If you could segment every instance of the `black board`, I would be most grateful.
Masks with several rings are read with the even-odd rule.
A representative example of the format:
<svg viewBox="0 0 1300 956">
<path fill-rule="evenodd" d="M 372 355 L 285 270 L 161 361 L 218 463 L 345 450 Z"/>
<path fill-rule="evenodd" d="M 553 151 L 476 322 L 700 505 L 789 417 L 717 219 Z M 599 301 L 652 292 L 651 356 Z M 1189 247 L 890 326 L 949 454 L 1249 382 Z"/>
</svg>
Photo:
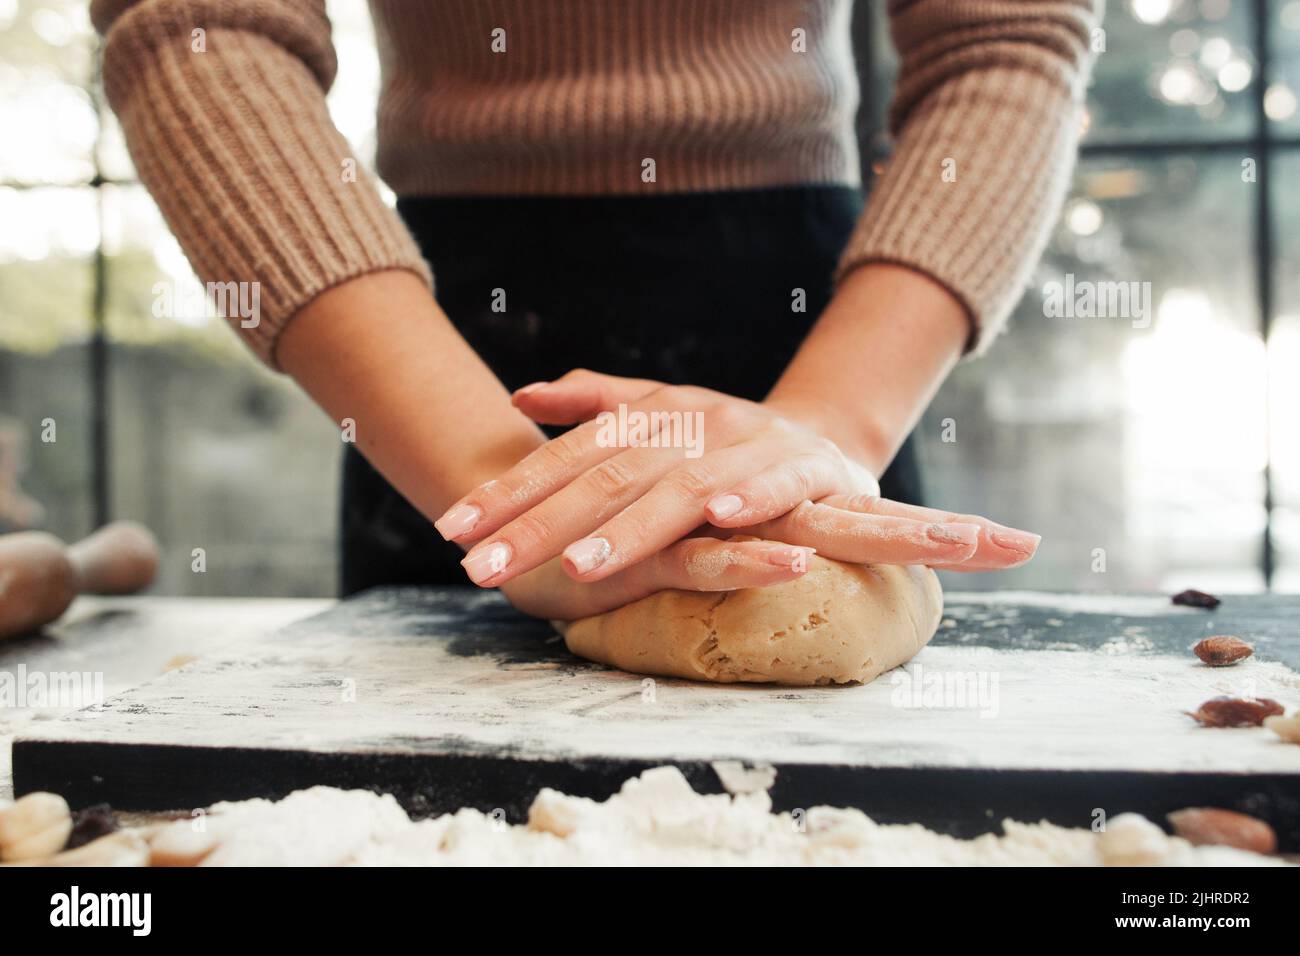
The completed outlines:
<svg viewBox="0 0 1300 956">
<path fill-rule="evenodd" d="M 628 777 L 657 764 L 675 763 L 702 792 L 722 789 L 718 760 L 775 767 L 774 805 L 784 811 L 821 804 L 859 807 L 881 822 L 917 822 L 962 837 L 995 830 L 1003 817 L 1089 827 L 1099 813 L 1140 812 L 1154 819 L 1188 805 L 1214 805 L 1250 812 L 1274 823 L 1286 848 L 1300 847 L 1300 749 L 1261 729 L 1202 729 L 1182 713 L 1221 693 L 1253 693 L 1300 705 L 1300 599 L 1272 596 L 1230 598 L 1215 613 L 1172 607 L 1166 597 L 1010 593 L 950 595 L 939 635 L 912 663 L 866 687 L 793 689 L 644 679 L 574 659 L 545 624 L 517 615 L 498 595 L 469 589 L 385 589 L 367 593 L 266 637 L 225 645 L 218 652 L 84 711 L 30 730 L 13 744 L 15 791 L 56 790 L 76 806 L 105 801 L 132 810 L 180 810 L 322 784 L 391 792 L 417 816 L 471 806 L 520 819 L 538 788 L 546 786 L 596 798 L 608 797 Z M 1209 633 L 1236 633 L 1257 645 L 1257 656 L 1233 668 L 1207 669 L 1188 650 Z"/>
</svg>

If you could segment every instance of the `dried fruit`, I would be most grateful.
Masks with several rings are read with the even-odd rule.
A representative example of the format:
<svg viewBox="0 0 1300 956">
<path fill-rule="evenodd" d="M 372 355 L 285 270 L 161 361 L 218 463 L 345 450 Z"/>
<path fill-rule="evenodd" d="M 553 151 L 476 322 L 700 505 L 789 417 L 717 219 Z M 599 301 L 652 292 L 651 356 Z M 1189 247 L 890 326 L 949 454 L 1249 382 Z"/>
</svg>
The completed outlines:
<svg viewBox="0 0 1300 956">
<path fill-rule="evenodd" d="M 1253 654 L 1253 646 L 1236 637 L 1224 635 L 1216 635 L 1205 638 L 1195 645 L 1194 652 L 1203 662 L 1212 667 L 1228 666 Z"/>
<path fill-rule="evenodd" d="M 1265 719 L 1263 725 L 1268 729 L 1276 734 L 1285 741 L 1296 744 L 1300 744 L 1300 712 L 1289 716 L 1270 716 Z"/>
<path fill-rule="evenodd" d="M 120 825 L 114 813 L 108 804 L 100 803 L 76 812 L 72 815 L 73 825 L 64 850 L 72 850 L 96 841 L 103 837 L 120 829 Z"/>
<path fill-rule="evenodd" d="M 1193 589 L 1189 589 L 1173 596 L 1172 603 L 1177 605 L 1210 609 L 1217 608 L 1221 603 L 1220 599 L 1213 595 Z"/>
<path fill-rule="evenodd" d="M 1222 845 L 1267 855 L 1277 852 L 1277 838 L 1273 828 L 1265 822 L 1241 813 L 1217 808 L 1199 807 L 1185 809 L 1169 814 L 1167 818 L 1178 836 L 1195 845 Z"/>
<path fill-rule="evenodd" d="M 1266 717 L 1284 714 L 1284 708 L 1277 701 L 1265 698 L 1253 699 L 1218 697 L 1203 703 L 1197 711 L 1187 713 L 1206 727 L 1227 727 L 1260 726 Z"/>
</svg>

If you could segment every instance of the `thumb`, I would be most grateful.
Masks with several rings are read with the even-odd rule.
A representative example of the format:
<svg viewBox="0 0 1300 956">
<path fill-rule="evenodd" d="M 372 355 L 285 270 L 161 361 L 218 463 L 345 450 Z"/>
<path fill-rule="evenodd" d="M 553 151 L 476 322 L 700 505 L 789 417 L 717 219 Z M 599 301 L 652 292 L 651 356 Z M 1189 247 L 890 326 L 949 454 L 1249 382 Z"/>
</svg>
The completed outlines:
<svg viewBox="0 0 1300 956">
<path fill-rule="evenodd" d="M 613 411 L 621 404 L 631 404 L 662 387 L 662 383 L 653 380 L 630 378 L 599 373 L 583 369 L 575 369 L 555 381 L 535 383 L 515 391 L 512 396 L 512 403 L 531 419 L 539 424 L 562 425 L 588 421 L 604 411 Z"/>
</svg>

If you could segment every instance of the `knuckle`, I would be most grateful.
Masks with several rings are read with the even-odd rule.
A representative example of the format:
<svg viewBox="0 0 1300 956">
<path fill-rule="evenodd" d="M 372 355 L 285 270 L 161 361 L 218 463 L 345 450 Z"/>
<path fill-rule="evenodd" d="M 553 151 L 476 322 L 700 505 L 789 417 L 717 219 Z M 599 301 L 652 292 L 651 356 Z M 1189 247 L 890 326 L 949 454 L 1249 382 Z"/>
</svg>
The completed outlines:
<svg viewBox="0 0 1300 956">
<path fill-rule="evenodd" d="M 509 523 L 500 536 L 510 542 L 516 553 L 527 551 L 537 548 L 553 534 L 554 528 L 546 518 L 535 511 L 529 511 Z"/>
<path fill-rule="evenodd" d="M 633 506 L 617 515 L 600 528 L 589 533 L 591 537 L 604 537 L 612 548 L 612 558 L 606 564 L 630 564 L 650 555 L 655 550 L 650 543 L 654 540 L 657 519 L 643 508 Z"/>
<path fill-rule="evenodd" d="M 813 453 L 838 465 L 845 461 L 845 455 L 837 443 L 826 437 L 818 436 L 814 439 Z"/>
<path fill-rule="evenodd" d="M 601 463 L 589 472 L 586 480 L 594 492 L 605 497 L 619 497 L 630 489 L 636 480 L 635 471 L 617 457 Z"/>
<path fill-rule="evenodd" d="M 764 425 L 764 431 L 779 439 L 790 439 L 797 436 L 806 435 L 807 430 L 802 426 L 789 419 L 780 416 L 769 418 Z"/>
<path fill-rule="evenodd" d="M 545 466 L 565 471 L 570 471 L 578 466 L 582 458 L 582 450 L 567 434 L 549 442 L 541 447 L 538 453 Z"/>
<path fill-rule="evenodd" d="M 683 389 L 679 386 L 663 384 L 659 384 L 646 394 L 646 399 L 650 401 L 661 401 L 672 396 L 676 392 Z"/>
<path fill-rule="evenodd" d="M 804 499 L 810 498 L 816 483 L 815 468 L 811 460 L 806 458 L 801 458 L 790 461 L 788 473 L 789 489 L 793 497 Z"/>
<path fill-rule="evenodd" d="M 745 501 L 749 507 L 761 510 L 770 510 L 774 508 L 780 495 L 777 486 L 774 475 L 768 474 L 760 474 L 750 479 L 737 489 L 735 493 Z"/>
<path fill-rule="evenodd" d="M 822 507 L 808 500 L 805 500 L 798 505 L 786 516 L 794 528 L 801 531 L 812 530 L 816 524 L 819 511 Z"/>
<path fill-rule="evenodd" d="M 849 510 L 857 512 L 874 512 L 878 506 L 881 499 L 879 495 L 862 493 L 852 495 L 845 500 Z"/>
<path fill-rule="evenodd" d="M 703 468 L 679 468 L 668 476 L 666 482 L 671 490 L 681 498 L 692 502 L 702 500 L 712 496 L 716 489 L 716 483 L 709 471 Z"/>
<path fill-rule="evenodd" d="M 710 426 L 728 434 L 734 433 L 747 427 L 751 417 L 750 412 L 742 406 L 733 402 L 721 402 L 713 405 L 706 410 L 706 420 Z"/>
</svg>

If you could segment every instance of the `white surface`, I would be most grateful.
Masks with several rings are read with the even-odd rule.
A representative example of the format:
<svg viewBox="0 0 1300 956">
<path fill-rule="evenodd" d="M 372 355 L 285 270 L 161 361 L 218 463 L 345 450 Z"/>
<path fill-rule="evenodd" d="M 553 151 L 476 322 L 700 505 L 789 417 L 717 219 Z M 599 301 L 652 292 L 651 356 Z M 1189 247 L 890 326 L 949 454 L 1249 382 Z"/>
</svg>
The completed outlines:
<svg viewBox="0 0 1300 956">
<path fill-rule="evenodd" d="M 114 695 L 155 677 L 178 655 L 203 655 L 241 638 L 255 641 L 293 621 L 328 608 L 334 601 L 314 599 L 229 599 L 128 597 L 124 598 L 79 597 L 64 616 L 41 635 L 0 643 L 0 672 L 17 673 L 21 664 L 27 671 L 101 673 L 105 696 Z M 15 734 L 66 716 L 70 710 L 53 707 L 0 708 L 0 799 L 12 798 L 10 742 Z"/>
<path fill-rule="evenodd" d="M 1283 665 L 1250 659 L 1231 669 L 1209 669 L 1193 657 L 1142 653 L 1141 642 L 1098 650 L 998 650 L 967 645 L 928 646 L 904 671 L 887 674 L 869 686 L 801 689 L 761 686 L 715 686 L 642 678 L 575 662 L 556 647 L 550 659 L 514 660 L 452 653 L 427 615 L 376 615 L 367 633 L 331 633 L 328 628 L 241 640 L 133 691 L 121 707 L 110 701 L 103 714 L 31 727 L 27 737 L 204 746 L 251 746 L 315 751 L 513 753 L 528 759 L 609 756 L 657 761 L 739 759 L 752 763 L 1167 771 L 1300 773 L 1300 750 L 1262 729 L 1203 729 L 1183 713 L 1224 693 L 1274 697 L 1293 710 L 1300 701 L 1300 677 Z M 974 707 L 925 706 L 925 681 L 966 676 L 996 695 Z M 921 697 L 900 701 L 903 674 L 921 675 Z"/>
</svg>

